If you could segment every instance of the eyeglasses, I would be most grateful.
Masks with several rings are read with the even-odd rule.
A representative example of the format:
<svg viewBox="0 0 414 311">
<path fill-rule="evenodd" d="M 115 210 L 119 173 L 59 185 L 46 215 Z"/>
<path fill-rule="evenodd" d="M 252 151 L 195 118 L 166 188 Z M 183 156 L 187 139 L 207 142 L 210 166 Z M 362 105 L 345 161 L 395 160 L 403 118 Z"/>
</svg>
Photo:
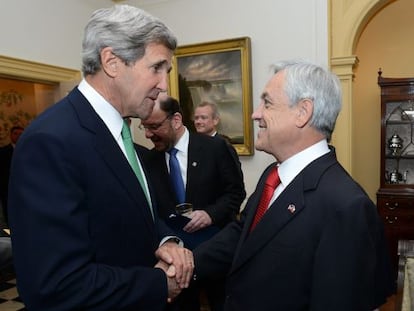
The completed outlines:
<svg viewBox="0 0 414 311">
<path fill-rule="evenodd" d="M 168 114 L 161 122 L 153 124 L 151 124 L 143 125 L 142 123 L 137 127 L 141 130 L 157 131 L 163 124 L 166 120 L 170 118 L 170 117 Z"/>
</svg>

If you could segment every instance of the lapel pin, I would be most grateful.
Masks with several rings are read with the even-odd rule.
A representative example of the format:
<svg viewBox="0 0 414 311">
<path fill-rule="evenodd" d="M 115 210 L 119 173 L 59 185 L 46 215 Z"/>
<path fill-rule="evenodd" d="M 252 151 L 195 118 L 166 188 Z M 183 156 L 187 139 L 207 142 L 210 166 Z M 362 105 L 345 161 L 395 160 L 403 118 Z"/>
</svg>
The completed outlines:
<svg viewBox="0 0 414 311">
<path fill-rule="evenodd" d="M 287 206 L 288 211 L 292 214 L 295 212 L 296 208 L 294 204 L 289 204 L 288 208 Z"/>
<path fill-rule="evenodd" d="M 197 162 L 192 162 L 192 166 L 195 167 L 197 166 Z"/>
</svg>

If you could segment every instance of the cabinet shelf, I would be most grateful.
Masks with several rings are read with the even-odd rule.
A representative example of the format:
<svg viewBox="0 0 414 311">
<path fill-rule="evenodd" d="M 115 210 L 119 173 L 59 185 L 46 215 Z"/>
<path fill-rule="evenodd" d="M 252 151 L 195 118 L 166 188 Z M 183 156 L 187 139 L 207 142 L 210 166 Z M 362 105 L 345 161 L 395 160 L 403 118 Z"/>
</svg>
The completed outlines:
<svg viewBox="0 0 414 311">
<path fill-rule="evenodd" d="M 402 160 L 406 159 L 407 160 L 414 160 L 414 154 L 412 155 L 401 155 L 397 156 L 389 155 L 385 155 L 385 158 L 388 159 L 393 159 L 398 160 L 402 159 Z"/>
<path fill-rule="evenodd" d="M 410 125 L 414 124 L 414 119 L 413 121 L 407 120 L 398 120 L 400 121 L 394 120 L 388 120 L 387 122 L 386 120 L 386 125 L 401 125 L 403 126 Z"/>
</svg>

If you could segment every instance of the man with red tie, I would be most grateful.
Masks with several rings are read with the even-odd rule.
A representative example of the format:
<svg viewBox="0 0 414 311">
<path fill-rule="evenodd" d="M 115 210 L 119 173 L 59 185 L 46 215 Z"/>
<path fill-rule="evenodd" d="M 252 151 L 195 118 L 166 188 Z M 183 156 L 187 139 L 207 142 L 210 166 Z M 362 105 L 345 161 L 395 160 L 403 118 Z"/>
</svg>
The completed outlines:
<svg viewBox="0 0 414 311">
<path fill-rule="evenodd" d="M 376 308 L 385 302 L 393 287 L 392 278 L 382 226 L 374 204 L 359 185 L 352 179 L 336 159 L 334 149 L 328 145 L 341 107 L 341 93 L 339 80 L 335 75 L 317 65 L 305 62 L 282 62 L 274 66 L 275 71 L 261 95 L 261 101 L 252 116 L 259 126 L 255 148 L 274 156 L 276 161 L 265 170 L 259 181 L 256 189 L 247 202 L 240 221 L 230 224 L 218 234 L 194 250 L 195 262 L 195 275 L 196 279 L 215 278 L 226 274 L 226 298 L 224 310 L 229 311 L 319 310 L 368 311 Z"/>
</svg>

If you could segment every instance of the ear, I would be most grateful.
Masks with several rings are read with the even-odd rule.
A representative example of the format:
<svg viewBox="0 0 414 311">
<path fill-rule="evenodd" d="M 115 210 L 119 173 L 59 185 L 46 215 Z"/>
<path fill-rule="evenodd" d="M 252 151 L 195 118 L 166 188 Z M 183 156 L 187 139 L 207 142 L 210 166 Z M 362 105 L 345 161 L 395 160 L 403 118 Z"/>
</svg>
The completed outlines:
<svg viewBox="0 0 414 311">
<path fill-rule="evenodd" d="M 296 125 L 297 127 L 302 128 L 311 120 L 313 113 L 313 101 L 310 99 L 303 99 L 297 104 L 296 108 L 297 110 Z"/>
<path fill-rule="evenodd" d="M 182 119 L 182 115 L 178 112 L 177 112 L 173 115 L 172 120 L 174 121 L 173 124 L 173 128 L 176 130 L 181 127 L 183 123 Z"/>
<path fill-rule="evenodd" d="M 219 118 L 213 118 L 213 122 L 214 126 L 217 126 L 219 122 Z"/>
<path fill-rule="evenodd" d="M 110 77 L 113 78 L 117 76 L 118 72 L 119 58 L 114 54 L 113 53 L 112 47 L 107 47 L 103 49 L 102 49 L 100 53 L 102 66 L 103 71 Z"/>
</svg>

